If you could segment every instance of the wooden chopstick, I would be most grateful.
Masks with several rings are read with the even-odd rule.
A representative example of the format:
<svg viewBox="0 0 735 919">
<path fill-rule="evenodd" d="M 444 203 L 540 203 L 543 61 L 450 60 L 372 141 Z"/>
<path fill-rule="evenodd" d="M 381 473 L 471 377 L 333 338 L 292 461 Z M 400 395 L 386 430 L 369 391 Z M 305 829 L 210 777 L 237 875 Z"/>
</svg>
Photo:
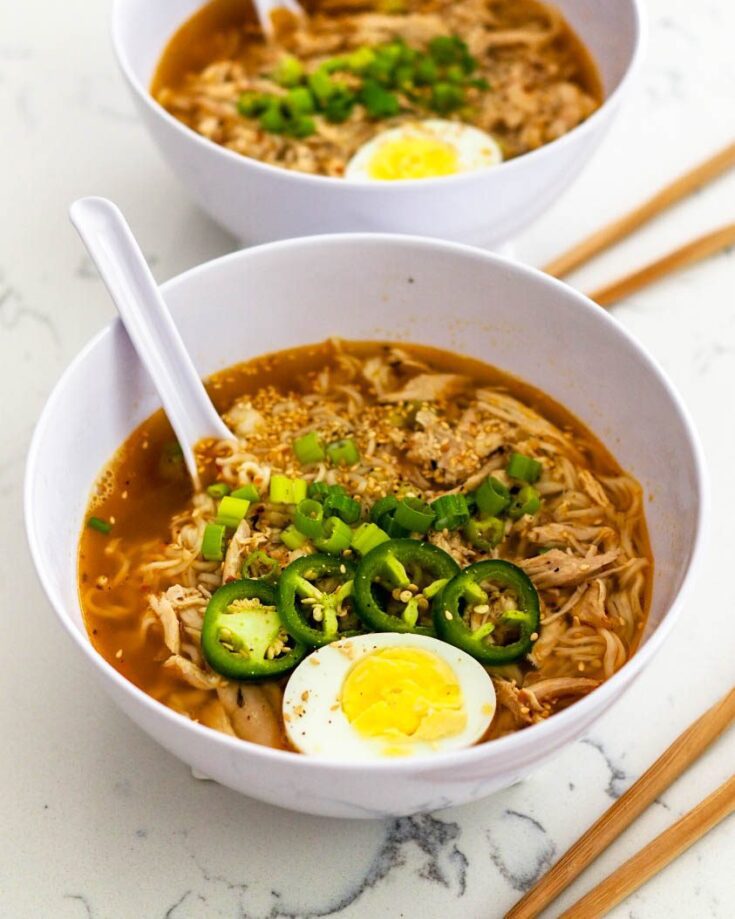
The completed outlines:
<svg viewBox="0 0 735 919">
<path fill-rule="evenodd" d="M 571 847 L 540 881 L 506 915 L 505 919 L 533 919 L 551 902 L 635 820 L 637 816 L 657 798 L 673 781 L 687 769 L 699 756 L 735 719 L 735 686 L 730 692 L 687 728 L 653 764 Z"/>
<path fill-rule="evenodd" d="M 623 238 L 700 187 L 708 183 L 735 165 L 735 142 L 726 147 L 694 168 L 681 175 L 633 210 L 603 227 L 553 260 L 543 268 L 545 272 L 556 277 L 562 277 Z"/>
<path fill-rule="evenodd" d="M 603 307 L 609 307 L 633 293 L 659 279 L 665 275 L 693 264 L 726 248 L 735 244 L 735 224 L 730 224 L 695 239 L 662 257 L 635 271 L 590 293 L 589 297 Z"/>
<path fill-rule="evenodd" d="M 662 833 L 562 914 L 558 919 L 599 919 L 677 857 L 718 823 L 735 811 L 735 774 L 672 826 Z"/>
</svg>

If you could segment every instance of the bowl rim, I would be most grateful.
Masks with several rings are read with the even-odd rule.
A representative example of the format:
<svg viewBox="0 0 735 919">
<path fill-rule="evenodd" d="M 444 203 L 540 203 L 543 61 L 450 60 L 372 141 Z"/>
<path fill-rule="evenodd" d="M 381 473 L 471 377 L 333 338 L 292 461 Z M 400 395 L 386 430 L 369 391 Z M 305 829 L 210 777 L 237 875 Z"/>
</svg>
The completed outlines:
<svg viewBox="0 0 735 919">
<path fill-rule="evenodd" d="M 41 446 L 50 422 L 71 378 L 101 341 L 113 334 L 120 321 L 114 318 L 87 343 L 66 368 L 49 395 L 34 430 L 26 462 L 23 501 L 27 540 L 39 580 L 62 626 L 94 668 L 154 717 L 170 723 L 173 730 L 191 731 L 207 742 L 238 756 L 251 756 L 265 764 L 288 765 L 301 770 L 329 770 L 337 773 L 374 772 L 383 775 L 402 775 L 491 761 L 507 756 L 521 763 L 528 748 L 544 751 L 544 740 L 564 733 L 565 726 L 573 732 L 575 722 L 584 723 L 586 712 L 604 711 L 658 652 L 674 626 L 703 561 L 710 506 L 709 483 L 703 449 L 689 410 L 658 363 L 628 330 L 585 295 L 536 268 L 474 246 L 413 235 L 378 233 L 333 234 L 277 241 L 233 252 L 197 265 L 161 284 L 163 294 L 188 284 L 190 280 L 236 262 L 256 259 L 275 252 L 288 255 L 289 250 L 340 245 L 359 249 L 372 246 L 405 247 L 453 254 L 459 257 L 492 264 L 498 270 L 510 272 L 548 287 L 549 292 L 576 304 L 579 309 L 590 311 L 631 349 L 662 386 L 682 424 L 692 454 L 697 503 L 694 537 L 682 583 L 656 629 L 620 670 L 591 693 L 549 719 L 490 742 L 455 751 L 390 762 L 349 762 L 270 748 L 215 731 L 176 712 L 154 699 L 118 672 L 93 646 L 86 632 L 76 626 L 41 562 L 41 541 L 34 512 L 34 484 L 41 461 Z"/>
<path fill-rule="evenodd" d="M 614 109 L 639 71 L 648 39 L 648 21 L 643 11 L 642 0 L 627 0 L 633 13 L 634 41 L 625 71 L 615 89 L 603 98 L 602 103 L 587 119 L 565 134 L 536 149 L 494 166 L 459 174 L 414 180 L 404 179 L 387 182 L 349 182 L 343 178 L 301 172 L 269 164 L 231 150 L 210 140 L 177 119 L 155 100 L 148 89 L 138 78 L 130 62 L 122 32 L 123 11 L 128 0 L 113 0 L 110 29 L 114 53 L 125 78 L 139 100 L 157 117 L 161 119 L 181 137 L 202 149 L 233 163 L 237 162 L 265 176 L 271 175 L 284 181 L 292 180 L 303 184 L 335 189 L 335 194 L 350 194 L 364 189 L 369 194 L 396 192 L 403 195 L 418 188 L 428 190 L 478 181 L 501 170 L 501 174 L 506 175 L 523 167 L 519 165 L 527 161 L 531 166 L 545 156 L 554 155 L 546 151 L 562 149 L 573 141 L 569 138 L 582 137 L 592 132 Z"/>
</svg>

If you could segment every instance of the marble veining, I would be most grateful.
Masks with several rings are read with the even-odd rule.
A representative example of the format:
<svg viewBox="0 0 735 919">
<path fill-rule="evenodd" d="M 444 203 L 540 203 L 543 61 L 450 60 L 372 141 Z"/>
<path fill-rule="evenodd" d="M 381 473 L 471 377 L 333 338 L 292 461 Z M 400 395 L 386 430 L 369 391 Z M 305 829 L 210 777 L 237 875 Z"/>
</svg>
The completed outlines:
<svg viewBox="0 0 735 919">
<path fill-rule="evenodd" d="M 55 325 L 47 314 L 27 304 L 17 288 L 6 283 L 0 273 L 0 328 L 6 332 L 13 332 L 19 326 L 27 322 L 39 324 L 55 345 L 60 346 L 60 339 L 58 331 Z"/>
<path fill-rule="evenodd" d="M 580 742 L 591 747 L 599 753 L 609 771 L 609 780 L 605 789 L 605 793 L 614 800 L 620 797 L 622 793 L 626 790 L 627 780 L 627 774 L 621 767 L 614 763 L 601 742 L 592 738 L 588 737 L 582 739 Z"/>
<path fill-rule="evenodd" d="M 556 847 L 541 822 L 527 814 L 508 809 L 486 834 L 490 848 L 490 858 L 492 863 L 513 889 L 521 893 L 532 887 L 555 860 Z"/>
<path fill-rule="evenodd" d="M 316 919 L 340 913 L 357 902 L 369 890 L 385 879 L 393 872 L 407 866 L 406 849 L 415 848 L 420 854 L 419 864 L 412 870 L 417 878 L 443 886 L 458 898 L 463 896 L 466 888 L 467 856 L 458 848 L 457 841 L 461 834 L 459 826 L 453 822 L 445 822 L 429 814 L 386 821 L 384 839 L 365 874 L 349 886 L 347 890 L 318 908 L 305 910 L 294 904 L 292 892 L 274 888 L 269 891 L 270 902 L 254 907 L 249 901 L 250 884 L 231 881 L 220 875 L 211 873 L 192 856 L 194 862 L 209 890 L 213 889 L 229 894 L 237 904 L 238 914 L 245 919 Z M 187 913 L 176 911 L 195 901 L 207 903 L 209 895 L 199 890 L 189 889 L 164 915 L 173 919 Z M 262 892 L 255 894 L 255 899 L 262 901 L 264 896 Z"/>
<path fill-rule="evenodd" d="M 30 563 L 22 534 L 22 467 L 35 418 L 62 369 L 112 314 L 112 308 L 66 217 L 70 201 L 83 194 L 107 194 L 124 208 L 161 280 L 233 247 L 233 242 L 196 208 L 162 164 L 138 121 L 109 51 L 107 5 L 85 0 L 51 3 L 0 4 L 0 105 L 4 118 L 0 150 L 3 216 L 0 224 L 0 599 L 2 615 L 0 718 L 0 917 L 71 919 L 306 919 L 313 916 L 497 919 L 642 772 L 685 726 L 731 684 L 735 642 L 726 576 L 731 568 L 730 510 L 735 504 L 735 433 L 727 406 L 735 370 L 735 312 L 732 299 L 735 264 L 732 250 L 637 294 L 615 311 L 617 318 L 654 353 L 683 395 L 701 432 L 714 485 L 714 529 L 704 573 L 665 648 L 625 696 L 596 724 L 591 735 L 570 747 L 525 782 L 481 802 L 417 817 L 378 821 L 335 821 L 285 813 L 192 777 L 190 771 L 139 731 L 98 691 L 92 675 L 55 624 Z M 516 253 L 527 262 L 539 264 L 651 193 L 659 184 L 731 140 L 735 114 L 734 4 L 715 0 L 647 0 L 651 44 L 639 85 L 593 161 L 562 199 L 516 242 Z M 731 919 L 734 898 L 735 821 L 725 822 L 612 912 L 613 919 Z M 587 291 L 731 219 L 735 209 L 735 172 L 708 186 L 569 280 Z M 735 737 L 724 737 L 649 809 L 546 914 L 557 915 L 726 778 L 735 760 Z"/>
</svg>

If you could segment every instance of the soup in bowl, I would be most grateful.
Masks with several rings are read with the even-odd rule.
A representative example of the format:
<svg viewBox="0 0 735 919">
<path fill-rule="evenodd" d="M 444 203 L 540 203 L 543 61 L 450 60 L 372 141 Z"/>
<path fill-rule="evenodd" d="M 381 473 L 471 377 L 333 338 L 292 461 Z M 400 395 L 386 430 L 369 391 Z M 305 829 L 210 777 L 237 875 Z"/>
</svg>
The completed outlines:
<svg viewBox="0 0 735 919">
<path fill-rule="evenodd" d="M 490 166 L 538 148 L 573 130 L 599 108 L 604 96 L 594 60 L 558 10 L 533 0 L 408 0 L 389 9 L 371 2 L 312 4 L 305 18 L 281 11 L 275 16 L 275 37 L 266 40 L 255 17 L 246 18 L 240 2 L 212 0 L 178 31 L 165 50 L 151 85 L 151 93 L 169 112 L 201 135 L 234 151 L 281 168 L 351 180 L 384 181 L 438 177 Z M 485 148 L 468 146 L 477 137 Z"/>
<path fill-rule="evenodd" d="M 232 0 L 212 0 L 208 5 L 182 0 L 154 10 L 139 0 L 116 0 L 113 26 L 114 46 L 142 117 L 171 165 L 209 213 L 242 240 L 252 242 L 320 232 L 365 230 L 416 233 L 493 246 L 501 244 L 543 211 L 566 186 L 592 152 L 614 114 L 640 52 L 641 24 L 636 0 L 610 7 L 569 0 L 551 6 L 532 0 L 462 0 L 457 4 L 408 0 L 402 4 L 314 2 L 306 20 L 279 14 L 275 41 L 265 42 L 248 6 Z"/>
<path fill-rule="evenodd" d="M 217 260 L 168 283 L 165 297 L 199 368 L 237 440 L 199 444 L 203 489 L 194 494 L 154 394 L 118 323 L 102 333 L 72 366 L 47 404 L 29 456 L 27 498 L 29 537 L 40 575 L 65 627 L 122 708 L 170 750 L 205 774 L 253 797 L 312 813 L 364 817 L 417 812 L 474 799 L 516 781 L 584 731 L 638 674 L 666 636 L 697 557 L 704 508 L 704 482 L 697 440 L 678 399 L 653 363 L 613 320 L 582 296 L 532 270 L 468 248 L 407 238 L 346 236 L 276 244 Z M 257 291 L 258 303 L 246 309 L 243 291 Z M 563 356 L 548 350 L 553 341 L 568 342 Z M 55 487 L 64 469 L 69 488 Z"/>
</svg>

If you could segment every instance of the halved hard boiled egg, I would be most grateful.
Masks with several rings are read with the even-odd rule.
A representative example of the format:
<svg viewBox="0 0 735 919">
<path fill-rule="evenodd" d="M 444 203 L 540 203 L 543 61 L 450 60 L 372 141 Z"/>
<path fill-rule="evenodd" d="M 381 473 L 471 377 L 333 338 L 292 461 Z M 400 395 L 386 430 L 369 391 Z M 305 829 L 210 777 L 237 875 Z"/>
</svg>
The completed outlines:
<svg viewBox="0 0 735 919">
<path fill-rule="evenodd" d="M 347 164 L 345 179 L 356 181 L 382 181 L 429 178 L 453 175 L 496 165 L 502 161 L 502 150 L 492 137 L 479 129 L 464 123 L 438 119 L 408 122 L 379 134 L 361 147 Z"/>
<path fill-rule="evenodd" d="M 475 744 L 486 732 L 496 711 L 495 689 L 485 669 L 473 658 L 461 650 L 432 637 L 403 633 L 376 633 L 342 640 L 317 649 L 294 670 L 284 692 L 283 715 L 290 744 L 303 753 L 337 760 L 366 761 L 425 755 L 461 749 Z"/>
</svg>

